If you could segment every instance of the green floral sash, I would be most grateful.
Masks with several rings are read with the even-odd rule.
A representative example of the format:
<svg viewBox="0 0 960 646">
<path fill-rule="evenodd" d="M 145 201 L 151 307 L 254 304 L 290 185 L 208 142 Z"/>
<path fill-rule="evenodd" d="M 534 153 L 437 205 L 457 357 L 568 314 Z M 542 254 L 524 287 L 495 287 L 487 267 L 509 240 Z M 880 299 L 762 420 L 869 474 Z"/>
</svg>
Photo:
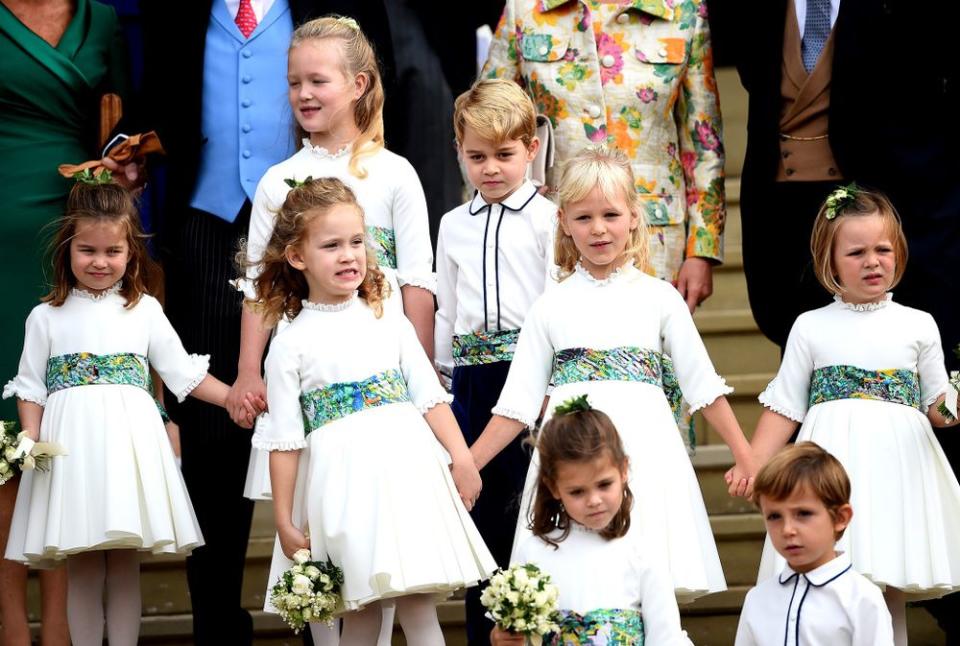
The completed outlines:
<svg viewBox="0 0 960 646">
<path fill-rule="evenodd" d="M 554 358 L 551 382 L 554 386 L 587 381 L 634 381 L 646 383 L 662 388 L 675 419 L 679 425 L 682 418 L 682 393 L 677 382 L 672 362 L 668 356 L 656 351 L 635 347 L 620 347 L 607 350 L 598 350 L 586 348 L 572 348 L 556 351 Z"/>
<path fill-rule="evenodd" d="M 336 383 L 301 394 L 300 401 L 307 434 L 329 423 L 360 411 L 392 403 L 410 401 L 405 380 L 399 370 L 393 369 L 372 376 L 362 381 Z"/>
<path fill-rule="evenodd" d="M 809 406 L 839 399 L 871 399 L 902 404 L 919 409 L 921 401 L 919 378 L 916 372 L 904 369 L 892 369 L 873 371 L 845 365 L 833 365 L 814 370 L 811 379 L 809 401 Z"/>
<path fill-rule="evenodd" d="M 479 365 L 512 360 L 520 330 L 504 330 L 500 331 L 480 332 L 453 336 L 452 352 L 455 366 L 464 366 Z"/>
<path fill-rule="evenodd" d="M 377 262 L 380 267 L 397 268 L 396 238 L 394 230 L 386 228 L 373 226 L 367 226 L 367 232 L 369 239 L 370 246 L 375 253 Z"/>
<path fill-rule="evenodd" d="M 48 395 L 72 387 L 92 385 L 130 385 L 144 389 L 153 399 L 154 390 L 147 357 L 142 355 L 131 353 L 123 353 L 100 355 L 85 352 L 53 356 L 47 360 L 46 384 Z M 154 400 L 164 422 L 169 422 L 170 418 L 162 405 Z"/>
<path fill-rule="evenodd" d="M 560 627 L 559 632 L 552 635 L 548 641 L 549 646 L 644 646 L 644 632 L 641 612 L 634 609 L 596 609 L 582 615 L 573 611 L 565 610 L 560 611 L 561 618 L 558 622 Z"/>
</svg>

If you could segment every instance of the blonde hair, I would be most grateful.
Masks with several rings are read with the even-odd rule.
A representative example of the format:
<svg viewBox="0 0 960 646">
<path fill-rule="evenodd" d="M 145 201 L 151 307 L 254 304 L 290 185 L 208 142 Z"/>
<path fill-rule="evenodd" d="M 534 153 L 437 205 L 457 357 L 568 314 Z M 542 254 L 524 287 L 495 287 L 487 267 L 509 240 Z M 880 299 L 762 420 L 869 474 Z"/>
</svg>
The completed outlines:
<svg viewBox="0 0 960 646">
<path fill-rule="evenodd" d="M 536 135 L 536 114 L 534 106 L 528 95 L 513 81 L 502 79 L 485 79 L 476 82 L 473 86 L 456 99 L 454 109 L 454 127 L 457 144 L 462 145 L 466 129 L 470 127 L 480 138 L 500 144 L 506 141 L 519 139 L 528 149 Z"/>
<path fill-rule="evenodd" d="M 898 284 L 904 274 L 908 257 L 908 248 L 900 217 L 890 200 L 880 192 L 856 188 L 849 202 L 839 207 L 832 207 L 826 202 L 821 206 L 813 226 L 810 243 L 810 248 L 817 280 L 831 293 L 841 294 L 846 290 L 839 284 L 833 261 L 834 244 L 837 232 L 844 219 L 877 215 L 882 219 L 894 248 L 895 268 L 890 288 Z"/>
<path fill-rule="evenodd" d="M 849 503 L 851 491 L 850 481 L 844 467 L 837 459 L 814 442 L 804 441 L 787 447 L 780 451 L 761 468 L 755 479 L 752 500 L 759 508 L 761 496 L 778 502 L 788 498 L 800 489 L 807 489 L 822 502 L 834 519 L 839 508 Z M 844 534 L 842 529 L 835 538 L 838 539 Z"/>
<path fill-rule="evenodd" d="M 572 274 L 581 254 L 575 245 L 571 236 L 565 234 L 562 227 L 564 212 L 569 206 L 586 198 L 594 188 L 598 188 L 605 199 L 612 201 L 622 199 L 636 218 L 638 226 L 630 233 L 624 253 L 634 266 L 643 271 L 647 270 L 648 254 L 648 234 L 641 199 L 636 191 L 633 173 L 628 159 L 621 151 L 603 146 L 585 148 L 565 164 L 557 191 L 560 209 L 555 240 L 555 261 L 559 268 L 559 279 L 562 280 Z"/>
<path fill-rule="evenodd" d="M 364 222 L 363 212 L 352 190 L 337 178 L 322 178 L 308 181 L 290 190 L 277 214 L 274 227 L 260 263 L 252 263 L 246 259 L 245 243 L 237 254 L 237 263 L 244 269 L 260 264 L 261 272 L 255 282 L 257 298 L 245 300 L 261 314 L 269 326 L 273 326 L 284 316 L 293 319 L 302 309 L 302 300 L 308 298 L 309 288 L 303 272 L 290 265 L 286 254 L 288 248 L 302 245 L 305 241 L 309 224 L 317 217 L 321 217 L 335 206 L 346 205 L 353 208 Z M 360 295 L 371 307 L 379 319 L 383 311 L 383 301 L 389 294 L 389 287 L 370 247 L 366 244 L 366 273 L 358 290 Z"/>
<path fill-rule="evenodd" d="M 327 16 L 304 23 L 293 32 L 289 51 L 309 40 L 338 39 L 342 54 L 343 72 L 350 80 L 361 74 L 367 78 L 367 87 L 363 95 L 353 102 L 353 119 L 361 134 L 353 141 L 349 170 L 356 177 L 365 178 L 368 172 L 361 164 L 362 159 L 376 153 L 385 146 L 383 121 L 384 93 L 380 71 L 374 49 L 354 19 L 340 16 Z M 306 132 L 298 125 L 298 139 L 307 136 Z"/>
<path fill-rule="evenodd" d="M 78 282 L 72 271 L 70 249 L 72 240 L 76 237 L 79 224 L 83 222 L 104 223 L 119 225 L 122 229 L 127 243 L 129 256 L 119 293 L 126 301 L 125 308 L 131 308 L 137 304 L 143 294 L 159 296 L 162 289 L 163 273 L 158 264 L 150 257 L 146 245 L 149 236 L 143 231 L 135 201 L 130 191 L 117 184 L 90 184 L 78 182 L 72 188 L 69 194 L 64 215 L 55 223 L 56 229 L 49 247 L 54 272 L 52 290 L 41 299 L 55 307 L 61 306 Z"/>
</svg>

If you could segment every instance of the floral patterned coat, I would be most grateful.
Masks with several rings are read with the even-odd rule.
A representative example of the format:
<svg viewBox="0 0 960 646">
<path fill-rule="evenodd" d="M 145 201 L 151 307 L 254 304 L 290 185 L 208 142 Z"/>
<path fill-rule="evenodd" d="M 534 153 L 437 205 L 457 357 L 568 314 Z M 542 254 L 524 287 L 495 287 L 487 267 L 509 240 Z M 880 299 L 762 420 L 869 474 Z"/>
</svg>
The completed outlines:
<svg viewBox="0 0 960 646">
<path fill-rule="evenodd" d="M 489 52 L 482 76 L 514 79 L 526 89 L 540 113 L 550 117 L 555 130 L 557 166 L 587 145 L 603 143 L 623 150 L 631 159 L 638 192 L 645 198 L 645 213 L 653 235 L 673 225 L 686 224 L 686 236 L 666 236 L 684 244 L 684 255 L 722 260 L 722 238 L 725 218 L 724 163 L 719 106 L 704 0 L 622 0 L 619 4 L 597 0 L 508 0 Z M 547 181 L 554 186 L 558 174 Z"/>
</svg>

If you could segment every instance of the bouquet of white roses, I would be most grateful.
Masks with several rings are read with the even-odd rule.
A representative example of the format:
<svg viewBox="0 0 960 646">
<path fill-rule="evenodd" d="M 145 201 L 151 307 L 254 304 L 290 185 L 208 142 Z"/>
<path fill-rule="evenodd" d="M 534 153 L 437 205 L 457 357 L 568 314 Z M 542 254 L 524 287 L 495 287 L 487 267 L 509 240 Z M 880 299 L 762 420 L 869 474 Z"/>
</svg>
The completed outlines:
<svg viewBox="0 0 960 646">
<path fill-rule="evenodd" d="M 527 644 L 540 644 L 544 635 L 558 631 L 558 588 L 551 583 L 549 575 L 541 572 L 535 564 L 529 563 L 524 565 L 517 565 L 497 573 L 490 579 L 489 584 L 481 596 L 481 604 L 488 610 L 487 617 L 494 621 L 500 628 L 525 635 Z"/>
<path fill-rule="evenodd" d="M 340 587 L 344 581 L 342 571 L 328 560 L 327 562 L 312 561 L 309 549 L 300 549 L 293 556 L 295 565 L 283 573 L 271 591 L 270 602 L 277 610 L 286 623 L 297 633 L 309 622 L 332 622 L 334 610 L 341 604 Z"/>
<path fill-rule="evenodd" d="M 16 422 L 0 421 L 0 478 L 0 485 L 4 484 L 18 473 L 24 470 L 32 470 L 47 471 L 50 467 L 50 462 L 53 457 L 66 455 L 64 448 L 57 443 L 35 442 L 27 436 L 25 432 L 16 433 Z"/>
</svg>

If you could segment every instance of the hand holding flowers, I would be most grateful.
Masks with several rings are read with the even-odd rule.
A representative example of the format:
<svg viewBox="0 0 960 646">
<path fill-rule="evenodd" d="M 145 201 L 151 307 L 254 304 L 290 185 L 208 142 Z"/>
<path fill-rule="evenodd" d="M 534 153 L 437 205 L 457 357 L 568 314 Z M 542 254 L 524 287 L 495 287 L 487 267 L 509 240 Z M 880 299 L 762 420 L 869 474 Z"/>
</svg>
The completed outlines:
<svg viewBox="0 0 960 646">
<path fill-rule="evenodd" d="M 331 624 L 334 612 L 341 604 L 340 587 L 343 582 L 343 572 L 329 561 L 324 562 L 312 561 L 309 549 L 299 549 L 292 556 L 295 565 L 283 573 L 271 590 L 270 603 L 278 610 L 281 617 L 297 634 L 309 622 L 323 622 Z"/>
<path fill-rule="evenodd" d="M 53 457 L 67 455 L 65 449 L 58 443 L 36 442 L 29 431 L 17 432 L 15 422 L 0 421 L 1 428 L 0 433 L 0 485 L 4 484 L 18 473 L 24 470 L 38 470 L 44 472 L 50 469 L 50 462 Z"/>
<path fill-rule="evenodd" d="M 481 604 L 488 610 L 487 615 L 501 629 L 524 635 L 526 643 L 540 644 L 544 635 L 559 630 L 557 622 L 558 614 L 558 590 L 551 582 L 548 574 L 542 573 L 535 564 L 529 563 L 522 565 L 517 565 L 494 575 L 481 596 Z"/>
</svg>

